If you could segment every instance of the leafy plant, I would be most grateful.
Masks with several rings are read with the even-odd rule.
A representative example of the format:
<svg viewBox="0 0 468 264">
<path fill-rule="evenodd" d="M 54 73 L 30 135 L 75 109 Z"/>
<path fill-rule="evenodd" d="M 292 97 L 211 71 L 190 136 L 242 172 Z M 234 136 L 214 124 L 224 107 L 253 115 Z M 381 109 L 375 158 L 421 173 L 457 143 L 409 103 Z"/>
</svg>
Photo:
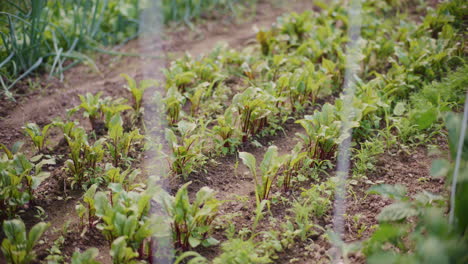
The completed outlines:
<svg viewBox="0 0 468 264">
<path fill-rule="evenodd" d="M 279 28 L 283 34 L 288 34 L 292 38 L 288 41 L 292 44 L 294 44 L 297 42 L 302 42 L 308 32 L 312 29 L 312 25 L 310 17 L 312 14 L 309 10 L 300 14 L 293 12 L 286 16 L 280 17 L 279 22 Z"/>
<path fill-rule="evenodd" d="M 282 167 L 283 170 L 281 174 L 282 178 L 281 186 L 282 184 L 284 191 L 284 192 L 288 192 L 292 186 L 293 177 L 298 175 L 299 172 L 304 164 L 304 160 L 306 156 L 306 152 L 300 152 L 296 147 L 290 152 L 292 153 L 285 156 L 285 161 Z"/>
<path fill-rule="evenodd" d="M 278 172 L 284 161 L 284 157 L 278 156 L 278 150 L 276 146 L 270 146 L 264 155 L 263 161 L 261 163 L 259 168 L 261 173 L 260 177 L 257 176 L 257 171 L 256 158 L 252 154 L 245 152 L 239 152 L 239 156 L 243 162 L 249 169 L 254 179 L 255 185 L 256 200 L 258 205 L 262 200 L 268 200 L 272 185 L 278 175 Z"/>
<path fill-rule="evenodd" d="M 45 145 L 45 141 L 47 134 L 48 131 L 51 125 L 52 124 L 45 125 L 41 130 L 37 124 L 33 123 L 28 123 L 24 128 L 25 131 L 29 136 L 38 150 L 38 152 L 42 152 Z"/>
<path fill-rule="evenodd" d="M 75 208 L 78 215 L 81 221 L 81 225 L 84 230 L 85 224 L 85 220 L 87 220 L 87 229 L 91 229 L 96 225 L 98 221 L 97 222 L 95 203 L 94 197 L 96 193 L 98 186 L 97 184 L 93 184 L 85 193 L 83 196 L 83 203 L 78 203 Z"/>
<path fill-rule="evenodd" d="M 203 187 L 198 191 L 192 204 L 190 203 L 187 188 L 191 181 L 182 186 L 174 197 L 166 195 L 162 198 L 165 209 L 171 219 L 171 223 L 174 243 L 176 247 L 185 251 L 192 248 L 202 245 L 206 247 L 218 244 L 217 240 L 210 236 L 211 229 L 213 228 L 213 222 L 217 215 L 221 202 L 215 198 L 215 192 L 211 189 L 207 187 Z"/>
<path fill-rule="evenodd" d="M 99 92 L 94 95 L 90 93 L 86 93 L 86 95 L 79 95 L 79 97 L 81 101 L 81 104 L 73 111 L 77 111 L 79 108 L 83 109 L 83 117 L 88 118 L 89 118 L 91 125 L 93 130 L 97 130 L 97 129 L 99 125 L 98 123 L 101 118 L 101 110 L 102 102 L 103 102 L 101 98 L 102 92 Z"/>
<path fill-rule="evenodd" d="M 95 260 L 99 253 L 98 249 L 96 248 L 90 248 L 83 252 L 75 251 L 72 256 L 71 260 L 71 264 L 97 264 L 101 263 L 96 260 Z"/>
<path fill-rule="evenodd" d="M 272 31 L 267 31 L 259 30 L 256 35 L 256 39 L 259 43 L 261 47 L 262 54 L 266 56 L 270 54 L 272 52 L 272 48 L 275 41 L 274 34 Z"/>
<path fill-rule="evenodd" d="M 213 126 L 212 131 L 217 136 L 222 140 L 215 138 L 215 140 L 217 147 L 221 148 L 221 153 L 226 154 L 232 152 L 236 146 L 240 144 L 239 132 L 236 128 L 236 122 L 237 118 L 233 115 L 233 109 L 229 107 L 225 111 L 224 115 L 218 116 L 217 120 L 217 125 Z"/>
<path fill-rule="evenodd" d="M 246 142 L 249 136 L 254 135 L 269 125 L 268 118 L 269 116 L 273 115 L 273 110 L 272 106 L 276 100 L 274 97 L 258 88 L 249 87 L 242 93 L 236 94 L 233 99 L 232 103 L 239 113 L 240 119 L 240 126 L 242 134 L 243 134 L 242 141 Z"/>
<path fill-rule="evenodd" d="M 368 140 L 360 144 L 360 149 L 352 149 L 355 153 L 353 158 L 354 164 L 353 172 L 354 176 L 358 177 L 367 176 L 368 173 L 372 172 L 376 169 L 375 165 L 376 161 L 376 157 L 384 152 L 384 142 L 377 138 L 376 139 Z"/>
<path fill-rule="evenodd" d="M 331 199 L 333 194 L 334 184 L 332 180 L 329 180 L 319 185 L 314 185 L 309 189 L 304 189 L 299 200 L 294 201 L 290 210 L 294 216 L 294 222 L 297 226 L 297 230 L 301 230 L 299 234 L 301 239 L 304 240 L 310 235 L 316 233 L 319 226 L 315 224 L 313 220 L 324 216 L 325 214 L 330 208 L 332 204 Z"/>
<path fill-rule="evenodd" d="M 305 131 L 305 135 L 299 134 L 298 135 L 302 140 L 306 152 L 308 157 L 314 160 L 330 160 L 334 157 L 336 149 L 339 143 L 343 141 L 345 137 L 340 136 L 341 122 L 338 117 L 335 106 L 332 105 L 328 104 L 323 105 L 321 111 L 316 110 L 312 116 L 308 115 L 304 116 L 304 119 L 295 121 L 304 127 Z"/>
<path fill-rule="evenodd" d="M 124 132 L 122 119 L 120 115 L 116 114 L 111 118 L 109 125 L 108 137 L 109 139 L 106 145 L 112 158 L 112 162 L 114 167 L 122 166 L 121 162 L 126 160 L 134 142 L 143 138 L 140 134 L 138 128 L 130 132 Z"/>
<path fill-rule="evenodd" d="M 110 253 L 111 256 L 114 264 L 116 264 L 137 263 L 136 258 L 138 257 L 138 253 L 134 252 L 132 248 L 127 246 L 126 238 L 123 236 L 116 238 L 112 243 Z"/>
<path fill-rule="evenodd" d="M 3 145 L 2 146 L 6 154 L 0 157 L 0 200 L 1 216 L 4 217 L 5 215 L 9 217 L 13 216 L 19 208 L 33 200 L 34 200 L 34 191 L 40 184 L 44 180 L 50 176 L 50 173 L 41 171 L 44 165 L 51 165 L 55 164 L 55 159 L 44 159 L 35 164 L 28 160 L 24 154 L 18 152 L 21 144 L 15 144 L 11 151 Z M 35 158 L 40 158 L 43 156 L 39 156 Z"/>
<path fill-rule="evenodd" d="M 125 191 L 121 185 L 112 183 L 109 187 L 111 191 L 110 195 L 103 192 L 97 192 L 94 197 L 94 203 L 96 210 L 96 216 L 103 221 L 96 226 L 103 234 L 109 242 L 119 239 L 115 246 L 123 251 L 120 254 L 117 250 L 113 254 L 119 254 L 116 261 L 122 261 L 129 256 L 133 257 L 137 256 L 144 258 L 144 249 L 148 247 L 149 239 L 157 232 L 160 227 L 157 222 L 158 221 L 154 215 L 149 214 L 150 205 L 153 189 L 148 189 L 143 192 Z M 135 254 L 128 254 L 127 244 Z"/>
<path fill-rule="evenodd" d="M 8 220 L 3 223 L 3 230 L 6 237 L 2 242 L 1 248 L 4 255 L 9 263 L 18 264 L 22 264 L 33 263 L 36 259 L 36 255 L 34 250 L 33 250 L 40 238 L 48 227 L 49 225 L 43 222 L 41 222 L 32 227 L 28 234 L 23 221 L 16 219 L 12 220 Z"/>
<path fill-rule="evenodd" d="M 225 242 L 221 245 L 222 251 L 221 255 L 220 255 L 213 260 L 213 263 L 218 264 L 225 263 L 229 264 L 252 263 L 271 263 L 271 260 L 267 254 L 262 254 L 261 250 L 258 249 L 258 244 L 253 239 L 245 240 L 241 238 L 235 238 Z"/>
<path fill-rule="evenodd" d="M 135 179 L 141 172 L 140 170 L 136 169 L 133 170 L 130 168 L 124 171 L 121 171 L 121 168 L 118 167 L 116 168 L 109 164 L 107 164 L 105 170 L 104 176 L 104 180 L 108 183 L 116 183 L 121 184 L 124 188 L 124 189 L 128 191 L 133 189 L 137 187 L 138 185 L 139 184 L 134 184 L 135 180 Z"/>
<path fill-rule="evenodd" d="M 175 175 L 181 175 L 186 179 L 190 173 L 196 170 L 196 168 L 201 167 L 204 163 L 207 157 L 202 152 L 204 142 L 200 140 L 202 134 L 193 134 L 197 124 L 184 121 L 180 121 L 178 124 L 178 129 L 181 135 L 180 139 L 178 139 L 174 132 L 170 129 L 166 129 L 165 134 L 166 140 L 168 141 L 171 152 L 169 158 L 171 171 Z"/>
<path fill-rule="evenodd" d="M 321 71 L 315 71 L 315 65 L 306 59 L 303 67 L 296 69 L 280 87 L 287 85 L 290 88 L 285 91 L 280 90 L 279 94 L 285 93 L 284 96 L 288 96 L 291 106 L 293 112 L 300 111 L 308 105 L 314 105 L 320 94 L 328 94 L 326 83 L 329 79 L 327 75 Z M 325 58 L 322 63 L 326 62 Z"/>
<path fill-rule="evenodd" d="M 70 128 L 66 132 L 64 129 L 64 133 L 68 133 L 69 135 L 65 134 L 65 138 L 67 141 L 70 150 L 69 157 L 71 158 L 65 161 L 66 168 L 72 173 L 73 177 L 72 187 L 76 183 L 81 184 L 85 183 L 85 180 L 93 180 L 98 167 L 98 163 L 102 161 L 104 156 L 104 150 L 103 145 L 106 139 L 102 138 L 96 141 L 91 145 L 88 141 L 87 133 L 81 127 L 74 127 L 74 125 L 70 125 L 64 128 Z"/>
<path fill-rule="evenodd" d="M 185 101 L 183 96 L 179 93 L 175 87 L 171 87 L 167 92 L 166 96 L 163 100 L 168 118 L 169 124 L 171 125 L 175 125 L 180 119 L 181 109 L 184 102 Z"/>
<path fill-rule="evenodd" d="M 128 89 L 131 93 L 133 97 L 134 103 L 133 108 L 137 114 L 141 114 L 141 104 L 145 90 L 151 87 L 158 85 L 157 81 L 153 80 L 146 80 L 140 81 L 139 85 L 137 85 L 137 82 L 132 78 L 126 74 L 122 74 L 120 75 L 126 79 L 128 84 L 126 85 L 127 91 Z"/>
</svg>

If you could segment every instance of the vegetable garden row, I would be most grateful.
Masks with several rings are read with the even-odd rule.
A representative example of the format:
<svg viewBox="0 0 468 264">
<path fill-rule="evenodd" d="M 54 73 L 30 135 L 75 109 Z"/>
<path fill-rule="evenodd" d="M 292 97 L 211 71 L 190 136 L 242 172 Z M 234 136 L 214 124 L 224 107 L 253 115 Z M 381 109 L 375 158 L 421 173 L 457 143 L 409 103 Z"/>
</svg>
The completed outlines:
<svg viewBox="0 0 468 264">
<path fill-rule="evenodd" d="M 1 248 L 7 263 L 99 263 L 98 256 L 107 255 L 112 263 L 308 263 L 310 254 L 288 254 L 296 246 L 307 252 L 320 240 L 337 247 L 345 263 L 464 263 L 468 257 L 466 199 L 468 149 L 463 149 L 452 209 L 446 192 L 434 193 L 427 191 L 408 193 L 402 184 L 371 184 L 365 195 L 380 195 L 394 202 L 375 213 L 379 225 L 360 227 L 363 235 L 349 242 L 330 230 L 337 179 L 336 172 L 337 150 L 344 140 L 352 136 L 351 152 L 352 166 L 347 192 L 349 196 L 377 171 L 377 157 L 396 150 L 408 152 L 440 140 L 449 142 L 446 158 L 433 161 L 431 173 L 434 177 L 450 176 L 454 172 L 458 144 L 463 125 L 462 114 L 468 81 L 468 67 L 466 63 L 466 3 L 461 0 L 440 3 L 435 10 L 429 7 L 420 21 L 392 6 L 393 1 L 362 1 L 362 26 L 359 47 L 359 76 L 352 76 L 356 86 L 355 94 L 343 93 L 349 25 L 347 0 L 330 3 L 314 2 L 320 11 L 284 14 L 271 28 L 258 30 L 255 44 L 239 50 L 220 45 L 206 56 L 196 58 L 186 55 L 174 61 L 164 71 L 165 81 L 149 80 L 136 81 L 124 73 L 131 100 L 88 93 L 80 96 L 81 104 L 68 111 L 66 120 L 57 119 L 44 127 L 30 122 L 23 127 L 36 155 L 25 155 L 19 142 L 10 147 L 2 144 L 3 154 L 0 163 L 0 208 L 4 237 Z M 97 238 L 97 243 L 108 245 L 108 252 L 100 252 L 95 245 L 78 251 L 66 241 L 66 233 L 48 244 L 52 245 L 38 256 L 41 237 L 50 225 L 42 220 L 29 229 L 20 219 L 38 203 L 40 186 L 53 178 L 61 178 L 65 192 L 77 189 L 81 197 L 75 212 L 80 239 Z M 210 171 L 227 158 L 235 161 L 235 169 L 247 168 L 252 195 L 219 199 L 219 186 L 201 186 Z M 297 145 L 287 147 L 271 145 L 271 138 L 282 137 L 294 126 L 299 131 L 293 138 Z M 48 136 L 53 129 L 64 136 L 60 142 L 48 142 Z M 326 252 L 313 262 L 328 262 L 332 253 Z M 262 144 L 268 147 L 261 156 L 253 149 Z M 238 210 L 226 204 L 245 205 L 252 210 Z M 447 213 L 453 209 L 454 221 L 448 221 Z M 61 253 L 68 247 L 75 251 L 65 256 Z M 350 123 L 345 109 L 352 109 Z M 91 123 L 91 129 L 86 130 L 83 121 Z M 468 137 L 465 133 L 464 146 L 468 147 Z M 236 177 L 225 181 L 236 182 Z"/>
</svg>

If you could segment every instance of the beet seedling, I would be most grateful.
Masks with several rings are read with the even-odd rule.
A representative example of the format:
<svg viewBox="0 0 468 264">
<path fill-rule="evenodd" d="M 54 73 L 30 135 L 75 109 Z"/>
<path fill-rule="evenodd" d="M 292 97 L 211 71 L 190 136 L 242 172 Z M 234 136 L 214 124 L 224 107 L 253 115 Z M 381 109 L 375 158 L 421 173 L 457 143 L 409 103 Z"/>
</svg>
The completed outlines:
<svg viewBox="0 0 468 264">
<path fill-rule="evenodd" d="M 45 145 L 46 136 L 51 124 L 45 125 L 42 129 L 41 131 L 40 127 L 37 124 L 33 123 L 29 123 L 22 129 L 24 129 L 26 133 L 31 139 L 33 143 L 38 150 L 38 152 L 42 152 Z"/>
<path fill-rule="evenodd" d="M 178 92 L 176 88 L 172 87 L 167 91 L 167 93 L 163 101 L 165 106 L 165 110 L 167 114 L 169 123 L 169 125 L 175 125 L 179 120 L 180 119 L 181 107 L 185 101 L 185 98 Z"/>
<path fill-rule="evenodd" d="M 334 158 L 335 152 L 339 143 L 344 140 L 343 136 L 340 137 L 341 122 L 338 118 L 337 114 L 336 107 L 328 103 L 322 106 L 321 111 L 316 110 L 313 115 L 306 115 L 302 120 L 295 121 L 304 127 L 306 134 L 296 134 L 302 139 L 304 147 L 308 157 L 314 160 L 320 161 L 323 160 L 330 160 Z"/>
<path fill-rule="evenodd" d="M 139 186 L 137 184 L 133 184 L 135 180 L 136 176 L 138 176 L 141 172 L 140 170 L 136 169 L 132 170 L 130 168 L 124 171 L 121 171 L 121 168 L 118 167 L 116 168 L 109 164 L 107 164 L 106 169 L 105 167 L 104 180 L 108 183 L 117 183 L 122 185 L 126 191 L 127 191 L 131 190 L 137 186 Z"/>
<path fill-rule="evenodd" d="M 254 135 L 260 131 L 268 125 L 268 116 L 272 114 L 272 108 L 276 100 L 274 97 L 259 88 L 250 87 L 243 92 L 235 95 L 233 99 L 233 105 L 237 110 L 240 116 L 240 127 L 243 134 L 242 142 L 246 142 L 249 136 Z"/>
<path fill-rule="evenodd" d="M 137 83 L 133 78 L 126 74 L 121 74 L 120 76 L 125 78 L 127 81 L 126 89 L 131 92 L 132 96 L 133 96 L 134 102 L 133 108 L 135 112 L 137 115 L 141 114 L 141 105 L 144 93 L 147 89 L 153 86 L 157 86 L 158 82 L 155 80 L 141 80 L 137 86 Z"/>
<path fill-rule="evenodd" d="M 51 165 L 55 164 L 55 160 L 51 159 L 44 159 L 35 165 L 25 157 L 27 156 L 17 152 L 19 149 L 19 144 L 15 144 L 14 148 L 10 151 L 9 149 L 2 145 L 6 154 L 0 157 L 0 216 L 6 216 L 10 217 L 14 215 L 18 209 L 34 199 L 34 191 L 40 184 L 44 180 L 50 176 L 50 173 L 41 171 L 44 165 Z"/>
<path fill-rule="evenodd" d="M 224 115 L 217 117 L 217 125 L 214 126 L 212 130 L 213 134 L 219 137 L 214 139 L 216 143 L 216 147 L 221 149 L 223 154 L 226 154 L 234 151 L 236 146 L 240 144 L 239 130 L 235 128 L 237 119 L 233 113 L 233 109 L 230 107 L 225 110 Z"/>
<path fill-rule="evenodd" d="M 126 192 L 120 184 L 110 184 L 109 187 L 112 193 L 97 192 L 94 198 L 94 202 L 96 210 L 96 216 L 103 220 L 97 226 L 109 242 L 114 241 L 120 237 L 124 237 L 125 243 L 128 244 L 133 252 L 140 252 L 135 255 L 143 259 L 143 249 L 150 238 L 158 231 L 157 219 L 153 215 L 149 214 L 150 202 L 153 196 L 153 189 L 148 189 L 141 193 L 133 191 Z"/>
<path fill-rule="evenodd" d="M 73 109 L 72 109 L 71 113 L 73 113 L 77 111 L 81 108 L 84 110 L 83 115 L 85 118 L 89 118 L 91 125 L 93 130 L 96 130 L 98 127 L 98 121 L 100 120 L 101 116 L 101 111 L 100 113 L 102 103 L 102 99 L 100 99 L 102 92 L 98 92 L 95 96 L 90 93 L 86 93 L 85 97 L 84 95 L 79 95 L 80 101 L 81 99 L 81 104 L 77 107 Z"/>
<path fill-rule="evenodd" d="M 217 215 L 221 202 L 216 199 L 214 190 L 207 187 L 203 187 L 198 191 L 192 204 L 190 203 L 187 188 L 191 181 L 182 186 L 174 197 L 167 194 L 161 198 L 164 206 L 172 221 L 172 225 L 173 239 L 176 247 L 185 251 L 192 248 L 202 245 L 206 247 L 218 244 L 217 240 L 209 236 L 213 222 Z"/>
<path fill-rule="evenodd" d="M 87 133 L 80 127 L 75 127 L 69 123 L 70 125 L 66 127 L 71 130 L 65 131 L 65 136 L 70 150 L 69 157 L 71 158 L 65 161 L 66 168 L 72 173 L 73 177 L 72 187 L 75 183 L 82 184 L 86 178 L 92 179 L 93 175 L 98 167 L 98 163 L 101 162 L 104 156 L 104 150 L 103 146 L 105 139 L 103 138 L 99 139 L 92 145 L 88 142 Z"/>
<path fill-rule="evenodd" d="M 249 169 L 253 177 L 255 184 L 255 188 L 256 198 L 257 204 L 264 200 L 268 200 L 268 199 L 272 184 L 278 175 L 278 172 L 283 163 L 285 157 L 278 156 L 278 150 L 276 146 L 270 146 L 264 155 L 263 161 L 261 163 L 259 168 L 261 173 L 259 180 L 257 172 L 256 158 L 252 154 L 245 152 L 239 152 L 239 156 L 243 162 Z"/>
<path fill-rule="evenodd" d="M 138 263 L 136 259 L 139 255 L 138 253 L 134 251 L 131 247 L 128 247 L 125 236 L 121 236 L 114 240 L 111 245 L 110 255 L 111 255 L 113 262 L 113 264 L 117 264 Z"/>
<path fill-rule="evenodd" d="M 93 184 L 85 193 L 83 196 L 83 203 L 78 203 L 75 208 L 78 215 L 81 221 L 81 225 L 84 231 L 85 224 L 84 221 L 87 220 L 87 228 L 92 229 L 97 223 L 96 211 L 94 197 L 96 193 L 97 187 L 98 189 L 98 184 Z"/>
<path fill-rule="evenodd" d="M 178 129 L 181 134 L 180 140 L 178 139 L 174 132 L 170 129 L 165 129 L 165 137 L 168 142 L 171 151 L 170 160 L 170 168 L 173 174 L 182 176 L 185 180 L 191 172 L 195 171 L 196 168 L 201 166 L 205 163 L 206 159 L 202 152 L 204 146 L 204 142 L 200 140 L 201 134 L 192 134 L 196 127 L 196 124 L 183 121 L 178 122 Z"/>
<path fill-rule="evenodd" d="M 107 148 L 112 158 L 112 162 L 114 167 L 118 167 L 122 165 L 121 161 L 127 158 L 132 146 L 134 142 L 143 138 L 140 134 L 138 128 L 130 132 L 123 132 L 123 122 L 121 116 L 118 114 L 111 118 L 109 124 L 108 139 L 110 139 L 106 143 Z"/>
<path fill-rule="evenodd" d="M 41 222 L 33 226 L 28 234 L 25 225 L 22 220 L 15 219 L 3 222 L 3 230 L 6 238 L 2 242 L 1 248 L 4 255 L 8 263 L 17 264 L 22 264 L 31 263 L 36 261 L 36 255 L 33 249 L 36 245 L 41 237 L 48 227 L 50 225 L 43 222 Z"/>
<path fill-rule="evenodd" d="M 71 260 L 71 264 L 101 264 L 95 259 L 97 258 L 99 254 L 99 250 L 96 248 L 88 248 L 87 250 L 83 252 L 75 251 L 72 256 Z"/>
</svg>

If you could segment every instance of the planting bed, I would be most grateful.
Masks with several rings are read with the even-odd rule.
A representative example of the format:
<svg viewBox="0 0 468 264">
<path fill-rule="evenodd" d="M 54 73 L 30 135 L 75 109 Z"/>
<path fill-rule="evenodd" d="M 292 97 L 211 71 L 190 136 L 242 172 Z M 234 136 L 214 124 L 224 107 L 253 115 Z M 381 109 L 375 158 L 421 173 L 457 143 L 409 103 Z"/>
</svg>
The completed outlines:
<svg viewBox="0 0 468 264">
<path fill-rule="evenodd" d="M 335 255 L 345 263 L 461 263 L 467 259 L 466 216 L 461 205 L 454 210 L 455 224 L 447 222 L 450 191 L 445 177 L 453 172 L 468 77 L 464 32 L 467 24 L 464 1 L 410 5 L 396 1 L 376 1 L 358 4 L 359 20 L 350 16 L 350 0 L 331 3 L 296 1 L 286 4 L 259 1 L 253 17 L 235 22 L 208 20 L 196 24 L 195 29 L 173 28 L 155 36 L 142 36 L 120 48 L 121 52 L 146 54 L 142 56 L 95 55 L 98 72 L 84 65 L 69 69 L 63 83 L 40 76 L 18 84 L 16 101 L 0 101 L 1 184 L 0 205 L 3 224 L 1 263 L 330 263 Z M 335 195 L 342 180 L 345 184 L 343 234 L 333 233 Z M 347 77 L 351 49 L 348 29 L 360 24 L 360 38 L 354 43 L 358 51 L 356 76 Z M 344 180 L 336 167 L 348 138 L 350 143 L 350 175 Z M 465 200 L 467 156 L 463 150 L 456 202 Z M 25 249 L 10 234 L 24 235 L 23 221 L 28 232 L 38 234 L 33 247 Z M 18 252 L 24 252 L 31 259 L 21 261 Z M 15 141 L 25 142 L 18 150 Z"/>
</svg>

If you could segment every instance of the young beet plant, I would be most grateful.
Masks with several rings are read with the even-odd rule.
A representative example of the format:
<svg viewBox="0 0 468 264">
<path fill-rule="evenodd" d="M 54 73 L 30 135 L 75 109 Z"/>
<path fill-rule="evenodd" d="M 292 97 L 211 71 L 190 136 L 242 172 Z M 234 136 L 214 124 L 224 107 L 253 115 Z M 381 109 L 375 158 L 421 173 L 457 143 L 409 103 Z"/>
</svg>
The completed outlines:
<svg viewBox="0 0 468 264">
<path fill-rule="evenodd" d="M 72 256 L 71 260 L 71 264 L 99 264 L 101 263 L 96 260 L 99 254 L 99 250 L 96 248 L 90 248 L 83 252 L 75 251 Z"/>
<path fill-rule="evenodd" d="M 306 152 L 301 152 L 296 148 L 291 152 L 292 153 L 285 156 L 285 161 L 283 166 L 281 167 L 283 168 L 282 175 L 282 184 L 284 191 L 284 192 L 288 192 L 292 186 L 292 183 L 293 179 L 299 172 L 304 163 L 304 160 L 307 154 Z"/>
<path fill-rule="evenodd" d="M 56 162 L 52 159 L 45 159 L 35 164 L 28 160 L 25 155 L 16 152 L 19 150 L 19 144 L 16 144 L 11 151 L 1 144 L 1 146 L 7 154 L 0 156 L 0 218 L 14 216 L 18 209 L 34 199 L 34 191 L 40 184 L 43 180 L 50 176 L 50 173 L 44 172 L 42 170 L 43 165 L 52 165 Z"/>
<path fill-rule="evenodd" d="M 125 191 L 121 185 L 113 183 L 109 185 L 110 193 L 102 192 L 97 192 L 94 197 L 94 203 L 96 210 L 96 215 L 101 221 L 97 226 L 109 242 L 115 241 L 120 238 L 124 240 L 127 247 L 131 249 L 131 254 L 124 254 L 131 255 L 131 259 L 137 257 L 141 259 L 145 258 L 145 252 L 148 252 L 146 256 L 150 259 L 151 255 L 150 239 L 158 230 L 157 219 L 149 213 L 151 197 L 154 190 L 148 188 L 145 192 Z M 119 263 L 129 263 L 127 262 L 116 262 Z M 118 258 L 125 257 L 120 255 Z"/>
<path fill-rule="evenodd" d="M 73 109 L 72 109 L 71 113 L 73 113 L 79 110 L 80 108 L 84 110 L 83 115 L 85 118 L 89 118 L 93 130 L 97 129 L 99 125 L 98 123 L 101 117 L 101 111 L 102 99 L 100 98 L 102 94 L 102 92 L 100 92 L 95 95 L 88 93 L 84 96 L 83 95 L 79 95 L 80 101 L 81 99 L 81 104 L 77 107 Z"/>
<path fill-rule="evenodd" d="M 180 119 L 182 105 L 184 104 L 185 100 L 184 96 L 183 96 L 179 93 L 175 87 L 171 87 L 167 92 L 167 93 L 163 100 L 168 121 L 171 126 L 175 125 Z"/>
<path fill-rule="evenodd" d="M 107 97 L 101 100 L 102 92 L 100 92 L 95 95 L 87 92 L 85 96 L 79 95 L 81 101 L 80 105 L 72 109 L 68 113 L 68 115 L 72 115 L 81 109 L 83 109 L 83 115 L 85 118 L 89 118 L 92 128 L 96 133 L 100 134 L 104 131 L 105 127 L 109 128 L 109 123 L 111 118 L 115 115 L 121 112 L 132 108 L 125 104 L 126 100 L 121 98 L 113 100 L 111 97 Z"/>
<path fill-rule="evenodd" d="M 248 167 L 254 179 L 255 184 L 255 188 L 256 198 L 257 204 L 264 200 L 268 200 L 272 185 L 278 175 L 278 172 L 284 161 L 284 157 L 278 156 L 278 151 L 276 146 L 270 146 L 264 155 L 263 161 L 261 163 L 259 168 L 261 173 L 259 178 L 257 172 L 256 158 L 252 154 L 245 152 L 239 152 L 239 156 L 244 164 Z"/>
<path fill-rule="evenodd" d="M 112 163 L 114 167 L 118 167 L 123 165 L 121 161 L 128 161 L 128 155 L 131 150 L 134 142 L 141 139 L 145 136 L 140 135 L 138 128 L 130 132 L 124 132 L 122 119 L 120 115 L 116 113 L 110 121 L 109 126 L 107 148 L 112 158 Z"/>
<path fill-rule="evenodd" d="M 296 121 L 304 127 L 306 134 L 297 134 L 301 139 L 306 152 L 307 152 L 307 156 L 313 160 L 319 161 L 326 160 L 330 160 L 334 157 L 337 146 L 344 138 L 340 136 L 341 122 L 338 118 L 335 106 L 327 103 L 322 107 L 321 111 L 317 111 L 312 115 L 306 115 L 303 119 Z"/>
<path fill-rule="evenodd" d="M 66 167 L 73 175 L 73 181 L 72 186 L 76 183 L 81 184 L 85 182 L 85 180 L 92 180 L 95 173 L 98 168 L 98 163 L 102 161 L 104 156 L 104 151 L 103 144 L 106 139 L 101 139 L 91 144 L 88 141 L 87 133 L 80 127 L 75 127 L 74 125 L 64 126 L 64 135 L 70 149 L 69 158 L 65 163 Z"/>
<path fill-rule="evenodd" d="M 272 111 L 272 107 L 277 99 L 259 88 L 250 87 L 243 92 L 234 96 L 233 100 L 233 104 L 240 116 L 240 125 L 243 136 L 242 141 L 246 142 L 249 137 L 257 133 L 268 126 L 268 116 L 273 114 Z"/>
<path fill-rule="evenodd" d="M 158 82 L 155 80 L 142 80 L 137 86 L 137 82 L 131 77 L 126 74 L 121 74 L 121 76 L 125 78 L 127 81 L 127 85 L 124 87 L 126 87 L 128 91 L 130 91 L 133 97 L 134 103 L 133 108 L 136 114 L 139 115 L 141 114 L 141 105 L 144 93 L 147 89 L 153 86 L 157 86 Z"/>
<path fill-rule="evenodd" d="M 78 215 L 81 221 L 81 226 L 84 232 L 86 231 L 85 226 L 86 228 L 85 221 L 87 221 L 87 229 L 91 229 L 97 224 L 98 220 L 96 216 L 96 211 L 94 197 L 95 196 L 98 185 L 97 184 L 93 184 L 85 193 L 83 196 L 83 203 L 78 203 L 75 208 Z"/>
<path fill-rule="evenodd" d="M 204 145 L 201 139 L 201 134 L 193 134 L 196 127 L 196 123 L 191 123 L 184 121 L 180 121 L 178 124 L 178 130 L 181 135 L 179 139 L 171 129 L 166 129 L 165 134 L 166 140 L 168 141 L 170 149 L 172 153 L 169 157 L 170 167 L 172 174 L 182 176 L 185 180 L 190 173 L 194 171 L 205 163 L 207 157 L 202 153 Z"/>
<path fill-rule="evenodd" d="M 187 189 L 188 185 L 192 182 L 188 182 L 182 186 L 174 197 L 170 196 L 166 194 L 162 199 L 164 206 L 172 221 L 173 238 L 176 247 L 185 251 L 198 246 L 201 245 L 206 247 L 218 244 L 217 240 L 209 236 L 212 228 L 212 224 L 216 217 L 221 203 L 215 197 L 215 192 L 211 189 L 207 187 L 203 187 L 198 191 L 192 204 L 190 202 Z"/>
<path fill-rule="evenodd" d="M 28 234 L 25 225 L 21 220 L 15 219 L 13 220 L 5 221 L 3 224 L 3 230 L 6 238 L 3 241 L 1 247 L 3 253 L 8 263 L 16 264 L 20 264 L 33 263 L 36 259 L 36 255 L 33 249 L 36 245 L 43 233 L 45 232 L 49 225 L 45 223 L 41 222 L 32 227 Z"/>
<path fill-rule="evenodd" d="M 45 125 L 41 130 L 40 128 L 37 124 L 33 123 L 28 123 L 24 128 L 24 129 L 26 133 L 31 139 L 33 143 L 38 150 L 38 152 L 42 152 L 44 148 L 46 139 L 47 133 L 51 125 L 52 124 Z"/>
<path fill-rule="evenodd" d="M 239 130 L 236 127 L 236 122 L 238 118 L 234 117 L 233 110 L 230 106 L 225 112 L 224 115 L 217 117 L 217 125 L 213 126 L 212 133 L 217 136 L 214 140 L 216 144 L 216 147 L 220 149 L 223 154 L 231 153 L 235 150 L 236 146 L 240 144 Z"/>
</svg>

